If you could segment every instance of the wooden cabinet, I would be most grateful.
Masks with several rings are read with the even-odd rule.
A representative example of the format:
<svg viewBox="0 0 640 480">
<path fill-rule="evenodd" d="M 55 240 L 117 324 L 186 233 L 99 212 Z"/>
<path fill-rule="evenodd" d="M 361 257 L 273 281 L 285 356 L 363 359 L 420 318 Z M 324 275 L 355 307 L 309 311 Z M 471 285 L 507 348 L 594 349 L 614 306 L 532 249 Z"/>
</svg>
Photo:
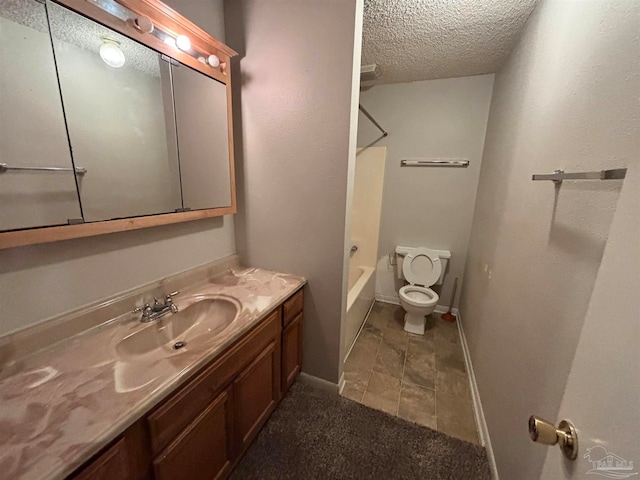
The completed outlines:
<svg viewBox="0 0 640 480">
<path fill-rule="evenodd" d="M 232 392 L 228 389 L 219 395 L 152 463 L 156 480 L 174 480 L 178 479 L 201 480 L 210 480 L 223 478 L 229 473 L 234 457 L 233 434 L 233 413 Z"/>
<path fill-rule="evenodd" d="M 280 397 L 280 371 L 279 352 L 276 348 L 276 342 L 273 342 L 259 354 L 257 358 L 242 372 L 234 382 L 233 388 L 235 397 L 236 421 L 236 433 L 239 451 L 243 453 L 275 408 Z"/>
<path fill-rule="evenodd" d="M 170 480 L 209 480 L 226 478 L 254 439 L 300 371 L 302 362 L 302 341 L 303 303 L 302 290 L 299 290 L 209 364 L 204 367 L 190 380 L 124 432 L 120 438 L 71 477 L 75 479 Z"/>
<path fill-rule="evenodd" d="M 302 363 L 302 329 L 303 321 L 302 312 L 290 323 L 284 329 L 282 335 L 282 394 L 286 393 L 292 385 L 301 369 Z"/>
<path fill-rule="evenodd" d="M 124 437 L 121 437 L 118 441 L 105 451 L 97 456 L 89 466 L 84 469 L 77 475 L 73 477 L 76 480 L 97 480 L 126 479 L 131 478 Z"/>
<path fill-rule="evenodd" d="M 283 396 L 294 382 L 302 367 L 303 349 L 303 305 L 304 303 L 303 290 L 301 289 L 284 302 L 283 307 L 282 357 L 282 375 L 281 380 L 282 384 L 281 389 Z"/>
</svg>

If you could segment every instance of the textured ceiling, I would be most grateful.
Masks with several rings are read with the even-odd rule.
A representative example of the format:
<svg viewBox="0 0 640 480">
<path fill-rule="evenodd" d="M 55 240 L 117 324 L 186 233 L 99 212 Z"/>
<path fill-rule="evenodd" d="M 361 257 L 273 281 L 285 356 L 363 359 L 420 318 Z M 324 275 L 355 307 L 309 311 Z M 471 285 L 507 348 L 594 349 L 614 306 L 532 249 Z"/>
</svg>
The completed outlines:
<svg viewBox="0 0 640 480">
<path fill-rule="evenodd" d="M 377 83 L 393 83 L 494 73 L 499 69 L 519 37 L 520 33 L 535 5 L 535 0 L 365 0 L 364 15 L 362 65 L 377 63 L 383 73 Z"/>
</svg>

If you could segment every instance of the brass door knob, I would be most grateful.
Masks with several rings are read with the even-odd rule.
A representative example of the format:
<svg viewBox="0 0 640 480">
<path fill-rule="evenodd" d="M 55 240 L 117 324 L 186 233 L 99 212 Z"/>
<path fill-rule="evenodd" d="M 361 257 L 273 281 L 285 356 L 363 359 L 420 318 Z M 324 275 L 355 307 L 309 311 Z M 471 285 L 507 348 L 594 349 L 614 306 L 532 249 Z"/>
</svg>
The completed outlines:
<svg viewBox="0 0 640 480">
<path fill-rule="evenodd" d="M 533 415 L 529 418 L 529 433 L 532 441 L 548 445 L 554 445 L 558 444 L 564 455 L 571 460 L 576 460 L 578 452 L 578 441 L 576 429 L 570 421 L 562 420 L 557 427 L 545 420 Z"/>
</svg>

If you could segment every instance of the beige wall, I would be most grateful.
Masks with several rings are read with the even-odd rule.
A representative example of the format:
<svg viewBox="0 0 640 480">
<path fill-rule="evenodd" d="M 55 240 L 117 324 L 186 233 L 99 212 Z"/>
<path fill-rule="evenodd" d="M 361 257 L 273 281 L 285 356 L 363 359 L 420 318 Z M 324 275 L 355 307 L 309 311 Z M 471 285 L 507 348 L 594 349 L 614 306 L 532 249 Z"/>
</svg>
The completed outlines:
<svg viewBox="0 0 640 480">
<path fill-rule="evenodd" d="M 222 218 L 198 221 L 103 236 L 0 251 L 0 335 L 20 329 L 64 312 L 112 295 L 125 290 L 225 256 L 235 252 L 234 220 L 232 215 Z M 215 31 L 221 23 L 210 20 L 222 18 L 222 2 L 198 2 L 170 2 L 190 5 L 188 16 L 218 38 L 224 37 L 224 30 Z"/>
<path fill-rule="evenodd" d="M 393 269 L 388 266 L 388 253 L 394 251 L 397 245 L 419 246 L 452 251 L 452 256 L 443 285 L 434 287 L 441 297 L 440 304 L 449 303 L 454 278 L 459 277 L 462 282 L 480 168 L 493 82 L 493 75 L 375 86 L 361 94 L 361 103 L 388 132 L 389 136 L 374 145 L 388 147 L 379 244 L 376 296 L 382 300 L 397 301 L 398 284 Z M 464 158 L 470 161 L 469 168 L 400 167 L 400 160 L 405 158 Z M 380 136 L 380 132 L 361 114 L 359 120 L 358 146 L 366 146 Z"/>
<path fill-rule="evenodd" d="M 305 303 L 304 372 L 338 383 L 341 320 L 342 316 L 346 202 L 355 14 L 355 0 L 337 2 L 326 0 L 297 1 L 231 0 L 224 5 L 228 44 L 241 53 L 240 70 L 234 70 L 241 92 L 236 92 L 235 106 L 243 115 L 236 117 L 238 186 L 240 211 L 237 220 L 239 254 L 247 264 L 305 275 L 309 281 Z"/>
<path fill-rule="evenodd" d="M 633 1 L 591 1 L 575 2 L 548 0 L 540 3 L 526 26 L 523 37 L 496 78 L 461 301 L 462 319 L 501 479 L 539 479 L 547 449 L 532 444 L 523 428 L 529 415 L 536 414 L 555 421 L 557 415 L 618 200 L 622 182 L 567 182 L 557 188 L 550 182 L 531 182 L 531 175 L 564 167 L 568 171 L 589 171 L 637 164 L 640 145 L 637 102 L 638 82 L 638 17 L 633 11 Z M 601 317 L 602 331 L 607 334 L 607 318 Z"/>
<path fill-rule="evenodd" d="M 225 38 L 224 17 L 223 13 L 224 7 L 224 0 L 163 0 L 164 3 L 174 9 L 182 15 L 189 19 L 212 36 L 224 42 Z"/>
</svg>

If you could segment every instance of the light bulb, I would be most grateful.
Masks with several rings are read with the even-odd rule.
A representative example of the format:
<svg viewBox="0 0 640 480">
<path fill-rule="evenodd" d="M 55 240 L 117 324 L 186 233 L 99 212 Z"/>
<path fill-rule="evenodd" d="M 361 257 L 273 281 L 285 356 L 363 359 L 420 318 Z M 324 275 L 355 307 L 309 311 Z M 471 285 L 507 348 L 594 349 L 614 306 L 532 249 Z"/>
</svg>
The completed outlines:
<svg viewBox="0 0 640 480">
<path fill-rule="evenodd" d="M 108 65 L 114 68 L 118 68 L 122 67 L 125 63 L 126 59 L 124 54 L 120 48 L 118 43 L 112 40 L 108 39 L 103 39 L 103 45 L 99 48 L 99 53 L 103 61 Z"/>
<path fill-rule="evenodd" d="M 183 35 L 180 35 L 176 37 L 176 45 L 179 49 L 183 51 L 187 51 L 191 49 L 191 44 L 190 40 L 187 36 Z"/>
<path fill-rule="evenodd" d="M 220 65 L 220 61 L 218 56 L 214 55 L 210 55 L 207 59 L 207 63 L 211 66 L 215 68 L 219 66 Z"/>
</svg>

